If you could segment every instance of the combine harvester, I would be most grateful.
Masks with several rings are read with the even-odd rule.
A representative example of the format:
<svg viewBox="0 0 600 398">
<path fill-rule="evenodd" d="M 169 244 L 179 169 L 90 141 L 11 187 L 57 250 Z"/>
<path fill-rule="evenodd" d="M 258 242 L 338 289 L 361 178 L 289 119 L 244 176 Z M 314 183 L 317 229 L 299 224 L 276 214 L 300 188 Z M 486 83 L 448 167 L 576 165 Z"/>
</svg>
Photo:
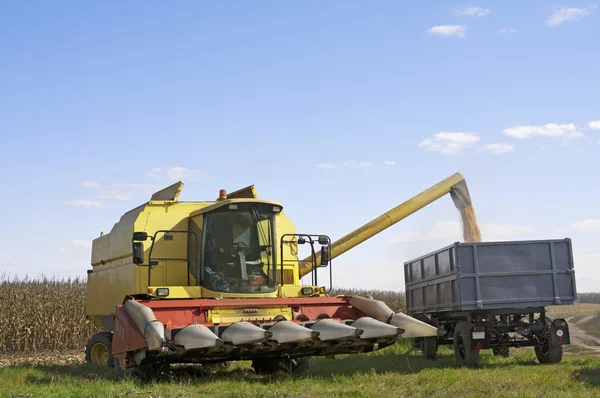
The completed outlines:
<svg viewBox="0 0 600 398">
<path fill-rule="evenodd" d="M 298 374 L 307 369 L 309 357 L 375 351 L 395 343 L 400 336 L 407 338 L 438 336 L 437 328 L 402 313 L 396 313 L 383 302 L 356 296 L 327 297 L 328 289 L 317 284 L 317 270 L 327 266 L 331 273 L 331 260 L 448 193 L 460 210 L 471 205 L 465 178 L 456 173 L 333 243 L 326 235 L 298 234 L 279 203 L 258 198 L 253 186 L 228 194 L 222 190 L 217 201 L 177 201 L 184 183 L 179 182 L 154 194 L 150 201 L 124 214 L 108 234 L 103 234 L 93 241 L 91 261 L 93 269 L 88 271 L 86 313 L 102 331 L 94 336 L 86 346 L 87 362 L 114 366 L 118 376 L 151 378 L 171 363 L 219 363 L 237 360 L 251 360 L 256 373 L 269 373 L 281 370 Z M 302 260 L 298 260 L 298 245 L 309 245 L 312 255 Z M 303 286 L 299 280 L 310 273 L 313 286 Z"/>
</svg>

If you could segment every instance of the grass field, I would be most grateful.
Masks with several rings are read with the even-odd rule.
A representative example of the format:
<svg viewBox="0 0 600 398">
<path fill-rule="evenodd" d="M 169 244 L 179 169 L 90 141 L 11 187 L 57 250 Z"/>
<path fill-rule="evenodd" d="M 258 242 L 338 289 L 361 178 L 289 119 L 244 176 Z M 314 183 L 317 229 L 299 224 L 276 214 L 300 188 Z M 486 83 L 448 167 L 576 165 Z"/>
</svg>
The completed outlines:
<svg viewBox="0 0 600 398">
<path fill-rule="evenodd" d="M 375 353 L 342 357 L 338 359 L 314 358 L 309 373 L 300 377 L 283 375 L 269 376 L 256 375 L 246 362 L 234 363 L 228 371 L 209 372 L 198 369 L 176 369 L 159 380 L 148 384 L 116 381 L 111 370 L 76 363 L 68 365 L 11 366 L 0 368 L 0 396 L 137 396 L 142 397 L 185 396 L 254 397 L 313 397 L 317 396 L 370 397 L 434 396 L 463 397 L 495 396 L 510 397 L 589 397 L 600 396 L 600 359 L 567 354 L 560 365 L 539 365 L 531 349 L 514 350 L 510 358 L 493 357 L 490 352 L 482 352 L 481 369 L 459 369 L 454 367 L 453 353 L 444 347 L 440 351 L 440 358 L 434 362 L 424 360 L 406 344 L 398 344 Z"/>
<path fill-rule="evenodd" d="M 112 368 L 86 366 L 83 351 L 86 341 L 96 330 L 84 317 L 85 281 L 25 280 L 9 280 L 0 276 L 0 397 L 56 396 L 61 397 L 105 396 L 110 397 L 128 396 L 151 397 L 188 396 L 233 397 L 395 397 L 412 396 L 478 397 L 482 396 L 519 397 L 600 397 L 600 304 L 549 307 L 551 316 L 567 318 L 580 335 L 577 343 L 566 347 L 563 363 L 556 365 L 540 365 L 531 349 L 512 350 L 510 358 L 493 357 L 489 351 L 483 351 L 480 369 L 456 369 L 452 350 L 442 347 L 437 362 L 426 361 L 405 342 L 371 354 L 344 356 L 337 359 L 314 358 L 309 373 L 299 377 L 283 375 L 263 376 L 254 373 L 248 362 L 233 363 L 228 370 L 214 371 L 192 367 L 175 369 L 150 384 L 116 380 Z M 383 300 L 395 310 L 404 310 L 404 294 L 396 292 L 368 291 L 344 291 Z M 44 328 L 56 324 L 66 326 L 61 328 Z"/>
</svg>

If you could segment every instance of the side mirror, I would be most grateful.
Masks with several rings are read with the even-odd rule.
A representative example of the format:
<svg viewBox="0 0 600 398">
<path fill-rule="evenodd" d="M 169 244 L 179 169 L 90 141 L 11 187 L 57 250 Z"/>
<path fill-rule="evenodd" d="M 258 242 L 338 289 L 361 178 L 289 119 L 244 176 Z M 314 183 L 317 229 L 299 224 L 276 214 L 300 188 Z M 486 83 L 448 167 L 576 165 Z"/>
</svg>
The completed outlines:
<svg viewBox="0 0 600 398">
<path fill-rule="evenodd" d="M 133 242 L 132 247 L 133 261 L 136 265 L 140 265 L 144 263 L 144 246 L 142 242 Z"/>
<path fill-rule="evenodd" d="M 134 232 L 133 235 L 133 240 L 136 241 L 145 241 L 148 239 L 148 235 L 147 232 Z"/>
<path fill-rule="evenodd" d="M 326 246 L 323 246 L 322 245 L 320 255 L 321 253 L 321 266 L 327 266 L 329 263 L 329 252 Z"/>
</svg>

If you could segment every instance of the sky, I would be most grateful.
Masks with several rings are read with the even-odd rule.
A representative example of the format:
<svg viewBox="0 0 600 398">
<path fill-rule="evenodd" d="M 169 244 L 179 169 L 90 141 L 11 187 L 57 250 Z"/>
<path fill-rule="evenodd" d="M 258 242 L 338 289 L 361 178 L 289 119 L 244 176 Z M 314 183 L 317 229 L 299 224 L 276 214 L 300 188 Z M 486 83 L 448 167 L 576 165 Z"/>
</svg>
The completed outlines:
<svg viewBox="0 0 600 398">
<path fill-rule="evenodd" d="M 60 1 L 4 1 L 0 3 L 0 216 L 0 274 L 24 276 L 84 276 L 90 267 L 91 240 L 110 230 L 123 213 L 147 201 L 152 193 L 181 179 L 185 184 L 180 200 L 214 200 L 221 188 L 232 191 L 254 183 L 261 198 L 279 201 L 300 232 L 330 235 L 333 241 L 457 171 L 467 180 L 484 240 L 573 239 L 577 291 L 600 291 L 600 193 L 598 157 L 600 150 L 600 43 L 600 9 L 591 2 L 503 1 L 468 3 L 450 2 L 346 1 L 262 2 L 128 1 L 81 2 Z M 462 239 L 459 216 L 449 197 L 444 197 L 333 261 L 333 284 L 337 287 L 404 290 L 403 262 Z"/>
</svg>

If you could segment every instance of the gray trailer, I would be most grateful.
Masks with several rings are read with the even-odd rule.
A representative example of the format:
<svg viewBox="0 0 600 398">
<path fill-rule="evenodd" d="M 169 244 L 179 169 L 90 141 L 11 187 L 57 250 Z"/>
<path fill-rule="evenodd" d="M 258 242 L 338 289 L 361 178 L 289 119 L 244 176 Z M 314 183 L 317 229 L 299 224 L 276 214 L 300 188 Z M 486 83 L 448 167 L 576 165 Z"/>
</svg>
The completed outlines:
<svg viewBox="0 0 600 398">
<path fill-rule="evenodd" d="M 438 345 L 453 345 L 458 366 L 477 366 L 479 362 L 479 352 L 483 349 L 492 349 L 495 355 L 508 356 L 510 347 L 520 347 L 533 346 L 538 360 L 542 363 L 559 363 L 562 358 L 562 346 L 570 343 L 568 325 L 564 319 L 550 319 L 546 314 L 545 306 L 566 305 L 573 304 L 576 298 L 576 290 L 571 240 L 567 239 L 501 242 L 456 243 L 405 263 L 406 301 L 408 314 L 439 328 L 439 336 L 414 340 L 426 359 L 435 360 Z"/>
</svg>

